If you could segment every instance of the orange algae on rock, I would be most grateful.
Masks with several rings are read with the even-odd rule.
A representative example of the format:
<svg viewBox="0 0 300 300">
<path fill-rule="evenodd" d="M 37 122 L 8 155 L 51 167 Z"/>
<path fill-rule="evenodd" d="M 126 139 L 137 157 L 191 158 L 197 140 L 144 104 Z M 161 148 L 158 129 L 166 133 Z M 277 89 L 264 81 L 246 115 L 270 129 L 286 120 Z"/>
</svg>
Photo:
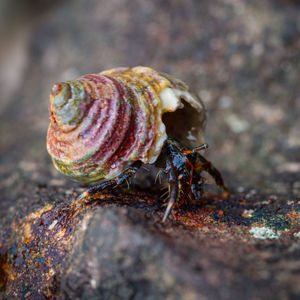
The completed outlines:
<svg viewBox="0 0 300 300">
<path fill-rule="evenodd" d="M 56 206 L 48 205 L 31 213 L 24 218 L 15 220 L 12 224 L 10 229 L 0 241 L 0 297 L 15 298 L 39 298 L 55 299 L 56 280 L 61 271 L 61 264 L 66 258 L 72 245 L 73 238 L 76 227 L 80 222 L 83 216 L 94 208 L 100 205 L 105 205 L 107 201 L 115 203 L 119 201 L 124 205 L 131 203 L 134 199 L 151 204 L 156 203 L 155 199 L 143 194 L 134 193 L 132 194 L 124 194 L 121 199 L 111 194 L 97 195 L 97 201 L 87 202 L 84 199 L 80 200 L 76 200 L 71 203 L 63 203 Z"/>
<path fill-rule="evenodd" d="M 22 219 L 15 221 L 11 227 L 10 233 L 5 240 L 0 242 L 0 292 L 2 292 L 8 297 L 24 298 L 33 297 L 52 297 L 52 292 L 49 287 L 53 285 L 57 269 L 65 256 L 68 248 L 72 240 L 72 233 L 76 225 L 80 220 L 78 213 L 82 211 L 84 207 L 83 203 L 72 203 L 74 204 L 55 207 L 49 205 L 34 212 Z"/>
</svg>

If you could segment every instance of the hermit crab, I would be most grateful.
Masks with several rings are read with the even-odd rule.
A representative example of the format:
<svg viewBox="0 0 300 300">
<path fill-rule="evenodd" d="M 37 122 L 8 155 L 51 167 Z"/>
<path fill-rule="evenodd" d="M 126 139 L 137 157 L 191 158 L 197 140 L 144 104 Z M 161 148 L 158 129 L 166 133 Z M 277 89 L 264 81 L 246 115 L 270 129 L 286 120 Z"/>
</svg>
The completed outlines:
<svg viewBox="0 0 300 300">
<path fill-rule="evenodd" d="M 151 68 L 140 66 L 131 68 L 118 68 L 107 70 L 97 74 L 91 74 L 85 75 L 75 80 L 57 83 L 53 86 L 50 96 L 50 123 L 47 136 L 47 149 L 57 170 L 66 175 L 81 182 L 96 183 L 80 196 L 88 197 L 107 189 L 120 185 L 133 175 L 144 164 L 155 164 L 159 161 L 168 177 L 169 189 L 169 198 L 163 221 L 165 221 L 175 203 L 183 201 L 187 194 L 191 193 L 196 199 L 201 198 L 204 180 L 200 172 L 205 171 L 212 175 L 218 186 L 228 193 L 220 172 L 198 152 L 208 147 L 203 142 L 203 130 L 205 119 L 205 109 L 203 104 L 197 96 L 191 92 L 186 84 L 170 75 L 158 72 Z"/>
</svg>

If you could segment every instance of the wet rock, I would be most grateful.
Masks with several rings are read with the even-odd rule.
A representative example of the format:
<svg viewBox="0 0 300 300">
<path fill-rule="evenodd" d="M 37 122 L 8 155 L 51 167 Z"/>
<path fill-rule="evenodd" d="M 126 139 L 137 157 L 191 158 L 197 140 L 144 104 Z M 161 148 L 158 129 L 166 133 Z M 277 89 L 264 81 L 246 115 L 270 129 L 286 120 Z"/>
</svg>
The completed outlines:
<svg viewBox="0 0 300 300">
<path fill-rule="evenodd" d="M 119 191 L 114 194 L 104 194 L 93 201 L 73 200 L 69 203 L 63 202 L 45 206 L 22 218 L 16 218 L 0 240 L 0 296 L 30 298 L 35 296 L 65 299 L 91 299 L 95 298 L 110 299 L 193 299 L 206 298 L 221 299 L 256 298 L 289 299 L 300 293 L 297 283 L 299 268 L 299 236 L 300 205 L 299 200 L 271 195 L 262 195 L 252 189 L 241 193 L 237 193 L 225 201 L 217 194 L 208 194 L 198 203 L 186 205 L 175 211 L 165 224 L 161 222 L 164 210 L 161 200 L 153 194 Z"/>
<path fill-rule="evenodd" d="M 216 228 L 196 231 L 178 224 L 165 227 L 151 219 L 146 218 L 138 211 L 132 208 L 128 209 L 105 208 L 97 211 L 92 216 L 86 217 L 86 224 L 75 240 L 71 258 L 67 261 L 66 270 L 62 279 L 62 294 L 73 299 L 88 299 L 100 297 L 104 299 L 207 299 L 237 299 L 241 297 L 248 299 L 252 299 L 256 297 L 277 299 L 288 298 L 300 292 L 296 287 L 292 288 L 285 280 L 292 280 L 292 274 L 285 273 L 283 281 L 273 277 L 275 270 L 279 268 L 279 264 L 271 261 L 280 255 L 274 253 L 274 243 L 270 242 L 264 243 L 256 242 L 247 236 L 245 228 L 240 228 L 244 233 L 244 238 L 233 238 L 235 229 L 231 228 L 215 230 Z M 284 241 L 282 245 L 281 256 L 290 255 L 292 260 L 299 256 L 299 247 L 292 246 L 290 242 Z M 285 285 L 283 289 L 279 288 L 279 281 Z M 293 266 L 294 271 L 299 269 Z M 260 247 L 268 249 L 261 250 Z"/>
</svg>

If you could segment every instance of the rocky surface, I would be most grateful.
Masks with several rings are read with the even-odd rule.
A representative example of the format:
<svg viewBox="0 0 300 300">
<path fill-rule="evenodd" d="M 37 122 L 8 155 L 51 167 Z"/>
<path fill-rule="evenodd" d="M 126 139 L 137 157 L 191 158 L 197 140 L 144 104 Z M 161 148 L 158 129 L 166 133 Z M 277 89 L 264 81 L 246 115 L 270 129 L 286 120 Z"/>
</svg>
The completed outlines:
<svg viewBox="0 0 300 300">
<path fill-rule="evenodd" d="M 226 200 L 214 193 L 209 194 L 199 202 L 178 209 L 164 225 L 161 221 L 163 212 L 160 196 L 150 193 L 119 190 L 112 194 L 104 194 L 93 202 L 74 200 L 75 195 L 60 191 L 52 187 L 40 187 L 36 194 L 41 199 L 62 197 L 65 201 L 52 201 L 29 214 L 24 210 L 25 217 L 15 218 L 13 223 L 2 236 L 0 252 L 0 295 L 5 296 L 9 299 L 22 297 L 32 299 L 58 298 L 65 299 L 157 299 L 239 299 L 242 294 L 244 299 L 296 299 L 299 294 L 299 266 L 298 262 L 300 253 L 299 234 L 299 202 L 291 197 L 282 197 L 259 195 L 254 189 L 238 193 Z M 30 205 L 35 202 L 25 195 L 22 202 L 23 206 Z M 27 195 L 32 194 L 30 183 L 25 191 Z"/>
<path fill-rule="evenodd" d="M 1 89 L 0 119 L 0 298 L 8 299 L 19 298 L 40 299 L 51 298 L 74 299 L 222 299 L 299 299 L 300 246 L 299 227 L 300 158 L 299 87 L 299 3 L 291 0 L 265 1 L 228 0 L 224 1 L 145 1 L 116 0 L 112 1 L 52 1 L 51 6 L 42 0 L 12 1 L 1 1 L 0 85 Z M 227 201 L 214 193 L 208 193 L 203 201 L 179 209 L 164 225 L 160 222 L 164 209 L 159 190 L 149 191 L 120 190 L 113 194 L 104 194 L 102 200 L 91 203 L 79 202 L 76 197 L 82 188 L 59 175 L 53 168 L 45 148 L 45 139 L 48 122 L 48 95 L 53 82 L 74 78 L 85 73 L 97 72 L 110 67 L 142 64 L 174 75 L 190 84 L 202 98 L 208 110 L 206 137 L 210 147 L 206 154 L 221 170 L 232 192 L 231 198 Z M 141 183 L 146 187 L 152 185 L 152 181 L 148 179 Z"/>
</svg>

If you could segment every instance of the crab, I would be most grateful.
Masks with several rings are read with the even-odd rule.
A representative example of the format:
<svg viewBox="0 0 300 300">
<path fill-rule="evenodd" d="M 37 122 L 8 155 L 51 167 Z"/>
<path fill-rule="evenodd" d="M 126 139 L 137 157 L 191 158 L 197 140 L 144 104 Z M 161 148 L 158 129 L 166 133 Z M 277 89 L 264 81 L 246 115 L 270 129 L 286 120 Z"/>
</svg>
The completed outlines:
<svg viewBox="0 0 300 300">
<path fill-rule="evenodd" d="M 200 199 L 203 193 L 203 186 L 204 180 L 200 173 L 205 170 L 213 177 L 217 185 L 228 195 L 228 191 L 220 173 L 213 164 L 205 159 L 199 152 L 209 147 L 204 142 L 203 131 L 206 114 L 204 105 L 197 95 L 191 92 L 186 84 L 170 75 L 158 72 L 151 68 L 139 66 L 132 68 L 116 68 L 96 74 L 87 74 L 75 80 L 57 83 L 53 87 L 50 96 L 50 123 L 47 136 L 47 149 L 57 170 L 75 180 L 94 184 L 83 193 L 80 198 L 92 196 L 106 189 L 110 189 L 122 184 L 137 172 L 142 165 L 147 164 L 159 165 L 157 163 L 163 161 L 163 169 L 167 175 L 169 187 L 169 200 L 164 214 L 163 221 L 167 219 L 172 209 L 177 202 L 182 203 L 191 192 L 195 199 Z"/>
</svg>

